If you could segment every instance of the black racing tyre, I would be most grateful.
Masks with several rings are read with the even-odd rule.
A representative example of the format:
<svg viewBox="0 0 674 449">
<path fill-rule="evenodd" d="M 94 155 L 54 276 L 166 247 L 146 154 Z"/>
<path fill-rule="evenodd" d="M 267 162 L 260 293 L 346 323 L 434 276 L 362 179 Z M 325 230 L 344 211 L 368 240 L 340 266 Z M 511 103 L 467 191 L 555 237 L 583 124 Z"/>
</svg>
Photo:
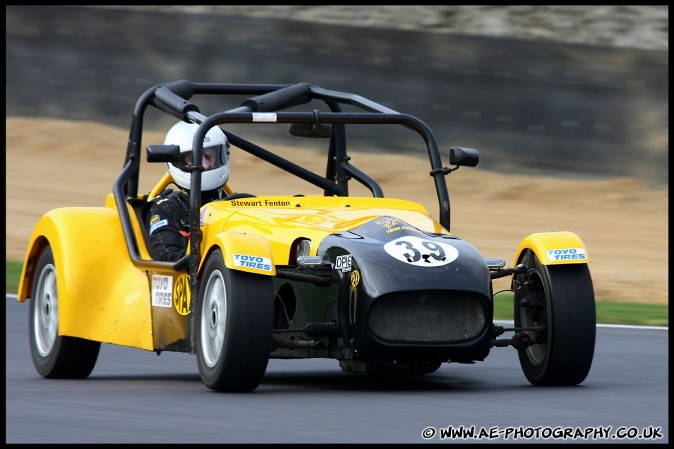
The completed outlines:
<svg viewBox="0 0 674 449">
<path fill-rule="evenodd" d="M 594 352 L 596 333 L 596 312 L 593 285 L 588 264 L 543 265 L 531 250 L 527 250 L 519 262 L 527 266 L 527 273 L 515 278 L 512 286 L 515 291 L 514 318 L 515 327 L 527 328 L 540 326 L 542 330 L 538 332 L 526 331 L 529 337 L 538 342 L 518 352 L 520 364 L 527 379 L 532 385 L 560 386 L 577 385 L 584 381 L 591 368 Z"/>
<path fill-rule="evenodd" d="M 209 257 L 204 267 L 201 279 L 195 319 L 196 341 L 196 352 L 199 370 L 203 383 L 210 389 L 226 392 L 245 392 L 255 390 L 259 385 L 265 373 L 271 351 L 274 301 L 271 276 L 259 275 L 229 269 L 224 265 L 222 251 L 216 250 Z"/>
<path fill-rule="evenodd" d="M 63 379 L 82 379 L 88 377 L 96 363 L 100 348 L 100 342 L 91 341 L 79 338 L 58 335 L 59 324 L 58 299 L 56 280 L 56 270 L 53 254 L 50 246 L 46 246 L 38 259 L 31 294 L 29 314 L 29 337 L 31 354 L 34 365 L 39 374 L 46 378 Z"/>
</svg>

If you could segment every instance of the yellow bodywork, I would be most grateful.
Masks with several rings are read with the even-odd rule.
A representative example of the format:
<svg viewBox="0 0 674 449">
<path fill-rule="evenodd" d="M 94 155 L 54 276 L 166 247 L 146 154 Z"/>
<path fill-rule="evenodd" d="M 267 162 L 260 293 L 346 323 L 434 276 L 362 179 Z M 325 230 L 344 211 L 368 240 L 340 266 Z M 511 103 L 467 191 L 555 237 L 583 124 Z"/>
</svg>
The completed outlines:
<svg viewBox="0 0 674 449">
<path fill-rule="evenodd" d="M 579 236 L 574 233 L 566 231 L 555 232 L 533 233 L 524 238 L 520 244 L 515 257 L 515 266 L 518 262 L 521 254 L 525 249 L 531 249 L 536 255 L 543 265 L 578 264 L 590 262 L 590 258 L 585 246 Z"/>
<path fill-rule="evenodd" d="M 239 239 L 259 249 L 261 256 L 267 251 L 273 255 L 273 262 L 280 265 L 292 263 L 288 258 L 291 245 L 299 236 L 311 240 L 310 254 L 315 255 L 319 244 L 326 235 L 351 230 L 377 217 L 384 216 L 393 216 L 424 231 L 439 233 L 447 231 L 431 218 L 427 210 L 419 204 L 404 200 L 380 198 L 338 197 L 312 196 L 303 197 L 285 196 L 266 196 L 219 202 L 206 205 L 202 208 L 203 222 L 203 233 L 202 250 L 216 244 L 221 247 L 225 256 L 225 263 L 228 268 L 237 269 L 265 274 L 264 270 L 250 269 L 235 265 L 232 248 Z M 265 244 L 256 240 L 261 237 Z M 235 251 L 246 251 L 243 247 Z"/>
<path fill-rule="evenodd" d="M 48 243 L 52 249 L 56 268 L 59 315 L 59 335 L 72 336 L 103 342 L 148 349 L 152 349 L 152 322 L 149 284 L 146 273 L 134 266 L 129 257 L 116 210 L 109 208 L 61 208 L 50 211 L 40 219 L 33 230 L 23 268 L 22 279 L 18 293 L 18 300 L 23 301 L 29 296 L 33 278 L 33 272 L 41 249 Z"/>
<path fill-rule="evenodd" d="M 188 278 L 184 272 L 139 268 L 130 258 L 113 196 L 109 194 L 104 207 L 54 209 L 40 218 L 31 235 L 18 293 L 18 300 L 22 302 L 30 297 L 36 263 L 42 250 L 48 243 L 52 249 L 56 268 L 59 315 L 59 335 L 74 337 L 149 350 L 170 347 L 188 339 L 189 327 L 187 313 L 191 299 L 188 292 L 179 294 L 175 289 L 179 287 L 185 292 Z M 329 234 L 348 231 L 379 216 L 393 216 L 427 232 L 448 232 L 430 217 L 424 206 L 409 201 L 383 198 L 267 196 L 209 203 L 203 206 L 201 212 L 202 225 L 201 266 L 215 247 L 222 249 L 225 265 L 231 269 L 272 276 L 276 274 L 275 265 L 289 265 L 290 247 L 299 238 L 311 240 L 310 254 L 315 255 L 319 244 Z M 150 259 L 136 215 L 129 205 L 132 224 L 141 259 Z M 158 283 L 173 283 L 173 304 L 158 305 Z"/>
</svg>

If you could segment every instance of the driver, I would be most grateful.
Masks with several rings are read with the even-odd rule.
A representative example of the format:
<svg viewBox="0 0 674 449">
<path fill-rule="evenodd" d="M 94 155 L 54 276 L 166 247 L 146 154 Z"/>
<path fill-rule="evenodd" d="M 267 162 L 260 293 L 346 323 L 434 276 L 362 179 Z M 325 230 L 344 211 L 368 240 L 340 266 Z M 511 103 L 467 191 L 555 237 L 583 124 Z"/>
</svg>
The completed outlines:
<svg viewBox="0 0 674 449">
<path fill-rule="evenodd" d="M 191 174 L 180 168 L 192 164 L 192 143 L 198 124 L 181 122 L 175 124 L 167 133 L 164 144 L 180 146 L 180 163 L 167 163 L 168 170 L 179 190 L 167 188 L 154 198 L 151 202 L 146 225 L 149 232 L 149 253 L 153 259 L 161 261 L 176 261 L 186 254 L 189 238 L 189 193 Z M 204 170 L 201 175 L 201 205 L 222 198 L 226 195 L 223 188 L 228 179 L 229 173 L 229 144 L 223 131 L 217 126 L 209 130 L 204 139 L 202 165 Z"/>
</svg>

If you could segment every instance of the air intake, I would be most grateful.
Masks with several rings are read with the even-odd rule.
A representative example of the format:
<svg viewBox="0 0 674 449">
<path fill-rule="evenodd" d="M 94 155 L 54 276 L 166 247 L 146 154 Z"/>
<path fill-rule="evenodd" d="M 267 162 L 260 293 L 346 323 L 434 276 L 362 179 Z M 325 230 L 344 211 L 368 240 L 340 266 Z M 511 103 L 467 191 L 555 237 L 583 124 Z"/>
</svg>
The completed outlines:
<svg viewBox="0 0 674 449">
<path fill-rule="evenodd" d="M 368 320 L 369 327 L 378 338 L 393 343 L 455 343 L 468 341 L 478 336 L 486 325 L 482 296 L 468 292 L 440 291 L 442 292 L 404 292 L 385 295 L 378 299 L 371 309 Z"/>
</svg>

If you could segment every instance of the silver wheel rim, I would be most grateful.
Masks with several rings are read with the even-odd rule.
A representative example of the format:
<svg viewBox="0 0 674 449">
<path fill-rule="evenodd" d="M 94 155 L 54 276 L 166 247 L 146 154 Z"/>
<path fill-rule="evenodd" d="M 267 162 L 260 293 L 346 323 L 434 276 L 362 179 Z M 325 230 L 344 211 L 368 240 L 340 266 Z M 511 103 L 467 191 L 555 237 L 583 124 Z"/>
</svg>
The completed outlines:
<svg viewBox="0 0 674 449">
<path fill-rule="evenodd" d="M 212 272 L 207 281 L 200 318 L 200 339 L 204 363 L 210 368 L 214 368 L 219 358 L 222 349 L 226 329 L 227 303 L 225 285 L 221 272 L 216 270 Z"/>
<path fill-rule="evenodd" d="M 58 299 L 56 285 L 56 273 L 54 265 L 48 264 L 41 271 L 33 303 L 34 310 L 33 317 L 33 324 L 34 340 L 36 344 L 36 348 L 41 357 L 45 357 L 49 355 L 53 347 L 57 337 L 58 329 Z"/>
</svg>

